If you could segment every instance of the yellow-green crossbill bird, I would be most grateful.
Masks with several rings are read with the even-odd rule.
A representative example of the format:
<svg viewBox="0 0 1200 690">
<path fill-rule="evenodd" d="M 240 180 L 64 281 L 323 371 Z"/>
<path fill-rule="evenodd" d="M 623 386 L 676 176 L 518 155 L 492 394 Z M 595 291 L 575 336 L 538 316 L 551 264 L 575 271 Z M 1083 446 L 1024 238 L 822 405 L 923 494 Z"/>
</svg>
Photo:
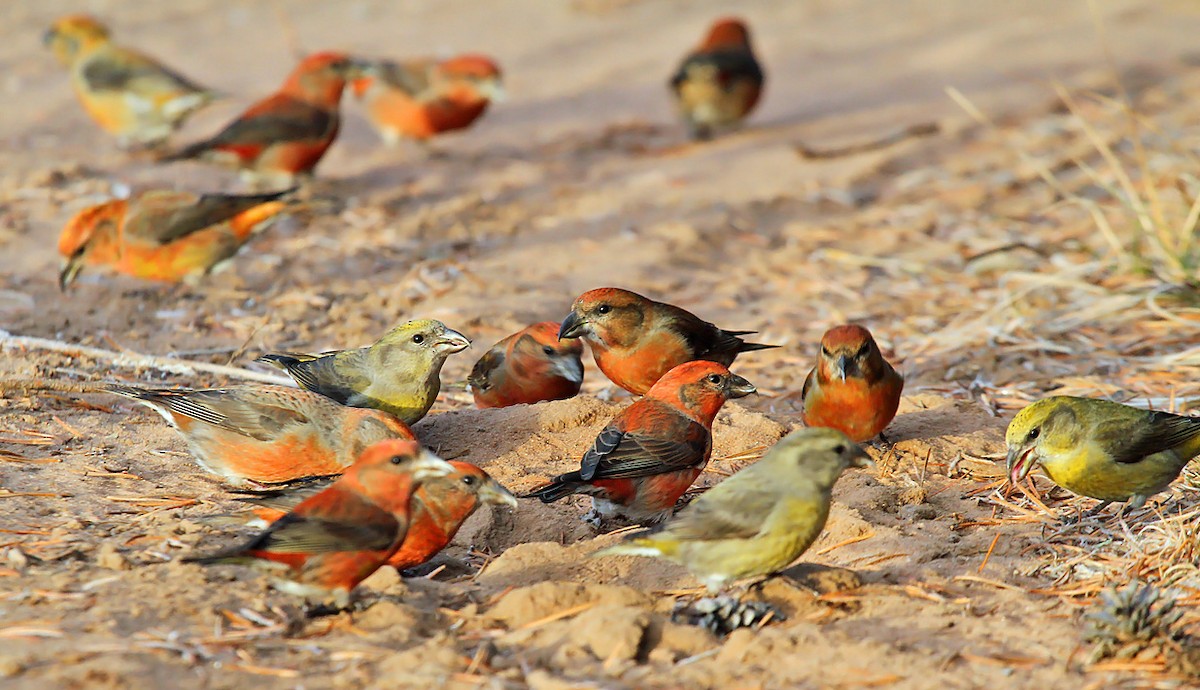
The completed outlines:
<svg viewBox="0 0 1200 690">
<path fill-rule="evenodd" d="M 447 357 L 469 347 L 470 340 L 436 320 L 413 320 L 395 327 L 369 347 L 316 354 L 287 353 L 263 355 L 259 359 L 286 371 L 302 388 L 319 393 L 347 406 L 375 409 L 392 414 L 410 425 L 424 417 L 433 404 L 440 390 L 440 371 Z"/>
<path fill-rule="evenodd" d="M 1077 397 L 1055 396 L 1038 401 L 1022 409 L 1009 424 L 1006 434 L 1008 474 L 1013 485 L 1023 479 L 1039 464 L 1055 483 L 1075 493 L 1103 501 L 1101 508 L 1112 502 L 1128 502 L 1128 508 L 1141 508 L 1148 497 L 1167 488 L 1192 458 L 1200 453 L 1200 419 L 1158 411 L 1151 411 L 1110 401 Z"/>
<path fill-rule="evenodd" d="M 735 580 L 770 575 L 784 569 L 806 551 L 822 532 L 829 514 L 833 486 L 845 468 L 870 466 L 867 454 L 840 431 L 827 428 L 803 428 L 780 440 L 767 455 L 701 495 L 673 518 L 659 532 L 635 534 L 622 543 L 599 551 L 595 555 L 639 555 L 660 557 L 682 564 L 714 593 Z"/>
</svg>

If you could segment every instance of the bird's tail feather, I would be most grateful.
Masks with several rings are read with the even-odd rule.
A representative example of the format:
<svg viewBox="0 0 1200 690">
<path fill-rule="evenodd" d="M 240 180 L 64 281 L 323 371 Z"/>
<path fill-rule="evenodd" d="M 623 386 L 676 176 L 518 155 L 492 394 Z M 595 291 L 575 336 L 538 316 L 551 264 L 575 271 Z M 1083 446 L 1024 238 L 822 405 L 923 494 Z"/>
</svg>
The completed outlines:
<svg viewBox="0 0 1200 690">
<path fill-rule="evenodd" d="M 520 498 L 536 498 L 545 503 L 551 503 L 573 494 L 584 484 L 580 479 L 578 471 L 558 476 L 549 483 L 520 496 Z"/>
</svg>

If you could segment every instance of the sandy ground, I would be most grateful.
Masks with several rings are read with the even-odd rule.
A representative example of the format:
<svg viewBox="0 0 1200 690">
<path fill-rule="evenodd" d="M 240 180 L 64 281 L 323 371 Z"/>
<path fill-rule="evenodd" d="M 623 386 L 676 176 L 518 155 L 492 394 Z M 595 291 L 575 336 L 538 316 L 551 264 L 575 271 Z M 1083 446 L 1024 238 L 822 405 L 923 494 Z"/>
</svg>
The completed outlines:
<svg viewBox="0 0 1200 690">
<path fill-rule="evenodd" d="M 796 397 L 824 328 L 852 318 L 869 326 L 907 377 L 907 392 L 877 470 L 845 477 L 826 533 L 797 570 L 761 591 L 789 620 L 721 639 L 669 619 L 674 598 L 694 596 L 696 583 L 680 568 L 646 559 L 589 560 L 586 554 L 616 539 L 580 523 L 582 501 L 476 514 L 444 556 L 409 578 L 381 571 L 362 587 L 366 610 L 305 621 L 294 602 L 245 570 L 179 564 L 179 556 L 231 542 L 240 535 L 204 519 L 235 507 L 226 489 L 191 463 L 181 441 L 156 417 L 120 400 L 44 395 L 0 397 L 0 685 L 17 688 L 264 687 L 896 687 L 1139 687 L 1189 682 L 1160 657 L 1088 667 L 1082 614 L 1101 587 L 1139 574 L 1194 599 L 1200 584 L 1190 557 L 1152 560 L 1165 515 L 1187 515 L 1196 498 L 1190 480 L 1139 515 L 1065 525 L 1058 519 L 1094 504 L 1042 486 L 1046 508 L 1001 488 L 1003 427 L 1014 409 L 1051 388 L 1169 405 L 1197 395 L 1196 315 L 1188 304 L 1148 309 L 1154 279 L 1120 270 L 1087 208 L 1060 203 L 1066 195 L 1095 200 L 1123 233 L 1133 225 L 1073 160 L 1103 166 L 1094 141 L 1056 98 L 1053 83 L 1114 94 L 1106 47 L 1150 134 L 1156 175 L 1193 166 L 1200 124 L 1193 50 L 1200 12 L 1189 2 L 1101 1 L 1102 41 L 1085 2 L 740 2 L 768 71 L 766 100 L 742 132 L 692 146 L 672 119 L 663 84 L 672 66 L 726 3 L 625 1 L 246 3 L 194 0 L 156 4 L 95 0 L 85 8 L 111 21 L 118 36 L 230 95 L 189 122 L 179 141 L 205 135 L 283 78 L 297 50 L 339 48 L 370 55 L 408 56 L 473 50 L 494 54 L 504 66 L 510 96 L 471 131 L 422 148 L 383 149 L 350 103 L 344 134 L 320 168 L 315 192 L 337 206 L 271 228 L 229 270 L 194 287 L 151 285 L 89 269 L 68 296 L 57 292 L 54 238 L 69 214 L 125 185 L 236 189 L 232 176 L 194 164 L 159 166 L 123 155 L 86 120 L 39 36 L 53 18 L 81 6 L 56 0 L 0 6 L 0 328 L 15 334 L 242 366 L 266 350 L 361 346 L 400 319 L 438 317 L 478 342 L 445 366 L 443 398 L 417 433 L 446 456 L 475 461 L 516 491 L 571 468 L 605 422 L 626 402 L 591 368 L 581 399 L 495 411 L 470 410 L 463 379 L 485 347 L 526 322 L 561 318 L 578 292 L 616 284 L 680 304 L 728 328 L 755 329 L 781 349 L 747 356 L 734 367 L 763 391 L 718 418 L 714 460 L 700 484 L 719 482 L 797 424 Z M 208 385 L 220 378 L 115 368 L 110 361 L 8 347 L 0 351 L 0 376 L 72 376 Z M 1129 154 L 1127 118 L 1102 99 L 1084 98 L 1078 108 L 1119 155 Z M 939 132 L 857 155 L 803 158 L 796 146 L 827 152 L 927 123 Z M 978 125 L 945 92 L 954 86 L 996 126 Z"/>
</svg>

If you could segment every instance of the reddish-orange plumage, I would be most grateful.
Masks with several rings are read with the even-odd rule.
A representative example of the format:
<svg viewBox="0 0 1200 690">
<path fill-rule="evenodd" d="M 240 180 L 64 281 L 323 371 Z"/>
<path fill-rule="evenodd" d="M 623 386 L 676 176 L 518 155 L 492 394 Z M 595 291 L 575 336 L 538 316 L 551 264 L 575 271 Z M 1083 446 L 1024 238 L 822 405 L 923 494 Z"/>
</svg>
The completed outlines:
<svg viewBox="0 0 1200 690">
<path fill-rule="evenodd" d="M 411 517 L 408 532 L 401 546 L 388 560 L 388 564 L 400 570 L 411 568 L 425 563 L 448 545 L 466 520 L 483 503 L 516 507 L 515 498 L 501 485 L 480 468 L 470 463 L 455 461 L 450 463 L 455 470 L 450 474 L 428 480 L 415 491 L 410 506 Z M 323 489 L 329 482 L 323 482 L 317 485 L 304 487 L 269 498 L 251 512 L 256 518 L 268 524 L 282 517 L 286 511 L 305 497 Z"/>
<path fill-rule="evenodd" d="M 725 401 L 747 395 L 755 390 L 748 381 L 729 372 L 723 364 L 707 361 L 692 361 L 677 366 L 660 379 L 642 398 L 620 413 L 598 436 L 592 448 L 583 455 L 580 470 L 561 475 L 526 495 L 549 503 L 575 493 L 592 496 L 594 510 L 601 515 L 618 514 L 640 521 L 656 521 L 664 518 L 706 465 L 711 452 L 711 424 Z"/>
<path fill-rule="evenodd" d="M 809 373 L 802 390 L 804 422 L 808 425 L 838 429 L 857 442 L 868 440 L 881 433 L 896 415 L 903 387 L 903 379 L 883 357 L 869 331 L 859 325 L 844 325 L 828 330 L 822 339 L 822 349 L 817 366 Z"/>
<path fill-rule="evenodd" d="M 735 125 L 748 115 L 759 101 L 765 77 L 751 47 L 749 31 L 744 22 L 734 18 L 723 18 L 713 24 L 703 42 L 683 60 L 669 83 L 677 108 L 695 139 L 707 139 L 717 130 Z"/>
<path fill-rule="evenodd" d="M 252 106 L 213 138 L 193 144 L 163 160 L 203 159 L 231 164 L 258 180 L 277 181 L 290 184 L 296 176 L 310 174 L 336 138 L 340 127 L 339 103 L 348 79 L 358 76 L 358 66 L 349 56 L 333 51 L 307 56 L 291 73 L 279 91 Z"/>
<path fill-rule="evenodd" d="M 726 331 L 676 306 L 654 301 L 632 292 L 616 288 L 599 288 L 584 293 L 574 302 L 571 312 L 561 324 L 559 334 L 560 338 L 582 338 L 589 344 L 598 367 L 615 384 L 635 394 L 644 394 L 668 371 L 682 363 L 695 360 L 707 360 L 730 366 L 739 353 L 775 347 L 743 341 L 739 336 L 751 333 L 747 331 Z"/>
<path fill-rule="evenodd" d="M 64 227 L 59 237 L 58 250 L 65 262 L 60 277 L 60 288 L 67 289 L 84 265 L 107 266 L 117 272 L 145 279 L 175 282 L 205 275 L 233 257 L 252 236 L 275 219 L 289 204 L 279 199 L 287 192 L 256 195 L 197 194 L 167 190 L 148 190 L 127 199 L 116 199 L 85 209 L 74 216 Z"/>
<path fill-rule="evenodd" d="M 387 561 L 404 541 L 410 527 L 410 502 L 416 487 L 424 481 L 450 474 L 453 468 L 412 441 L 388 440 L 372 445 L 329 487 L 303 500 L 259 535 L 244 545 L 215 555 L 190 560 L 203 563 L 243 563 L 275 573 L 276 588 L 307 597 L 332 595 L 338 604 L 344 606 L 348 603 L 350 591 Z"/>
<path fill-rule="evenodd" d="M 476 362 L 468 379 L 476 405 L 482 409 L 570 398 L 578 394 L 583 378 L 583 369 L 581 361 L 582 343 L 578 340 L 560 340 L 558 336 L 559 323 L 541 322 L 510 335 L 497 343 Z"/>
<path fill-rule="evenodd" d="M 369 74 L 353 82 L 353 90 L 365 106 L 368 118 L 386 142 L 393 144 L 404 138 L 426 140 L 439 134 L 468 127 L 484 114 L 491 102 L 502 94 L 500 69 L 491 59 L 480 55 L 463 55 L 443 61 L 418 60 L 401 63 L 381 62 L 369 70 Z"/>
<path fill-rule="evenodd" d="M 375 410 L 345 407 L 317 393 L 282 386 L 248 386 L 201 390 L 171 389 L 148 389 L 108 383 L 103 389 L 135 400 L 154 409 L 182 434 L 199 465 L 234 485 L 285 483 L 308 477 L 339 474 L 369 446 L 385 439 L 416 439 L 407 425 L 390 415 Z"/>
</svg>

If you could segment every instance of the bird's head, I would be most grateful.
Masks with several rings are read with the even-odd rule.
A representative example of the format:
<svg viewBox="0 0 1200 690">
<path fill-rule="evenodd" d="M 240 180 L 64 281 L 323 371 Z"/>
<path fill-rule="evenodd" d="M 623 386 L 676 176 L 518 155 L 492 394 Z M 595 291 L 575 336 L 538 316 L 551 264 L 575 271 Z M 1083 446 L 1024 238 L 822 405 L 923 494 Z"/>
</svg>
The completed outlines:
<svg viewBox="0 0 1200 690">
<path fill-rule="evenodd" d="M 502 79 L 502 73 L 498 65 L 489 57 L 477 54 L 463 54 L 438 63 L 437 69 L 439 77 L 444 80 L 465 85 L 488 101 L 501 102 L 505 96 Z"/>
<path fill-rule="evenodd" d="M 585 292 L 574 301 L 571 312 L 561 323 L 558 335 L 562 339 L 583 338 L 606 347 L 619 346 L 630 346 L 638 340 L 653 302 L 645 297 L 623 289 L 609 287 L 595 289 Z"/>
<path fill-rule="evenodd" d="M 558 337 L 559 324 L 552 322 L 542 322 L 526 328 L 513 345 L 513 366 L 521 366 L 527 363 L 533 363 L 559 377 L 575 383 L 580 383 L 583 379 L 583 369 L 581 359 L 583 344 L 577 339 L 569 339 L 563 340 Z"/>
<path fill-rule="evenodd" d="M 386 360 L 399 359 L 410 362 L 415 361 L 428 361 L 436 364 L 434 371 L 439 371 L 441 365 L 449 355 L 462 351 L 469 347 L 471 342 L 466 336 L 448 327 L 442 322 L 431 319 L 420 319 L 410 321 L 397 326 L 382 336 L 372 348 Z"/>
<path fill-rule="evenodd" d="M 81 54 L 88 52 L 91 48 L 108 42 L 110 34 L 108 28 L 95 18 L 84 14 L 76 14 L 60 17 L 43 35 L 43 44 L 51 50 L 62 64 L 69 65 Z"/>
<path fill-rule="evenodd" d="M 1015 484 L 1023 479 L 1040 463 L 1048 457 L 1055 457 L 1067 452 L 1079 443 L 1083 428 L 1075 409 L 1077 399 L 1065 396 L 1055 396 L 1035 402 L 1021 410 L 1012 420 L 1006 430 L 1007 460 L 1007 469 L 1010 482 Z"/>
<path fill-rule="evenodd" d="M 347 82 L 363 77 L 367 69 L 366 63 L 342 52 L 326 51 L 308 55 L 299 62 L 285 83 L 283 90 L 292 95 L 325 106 L 337 105 Z"/>
<path fill-rule="evenodd" d="M 710 424 L 726 400 L 744 397 L 756 391 L 756 387 L 744 378 L 732 373 L 724 365 L 714 362 L 698 360 L 677 365 L 661 377 L 646 393 L 646 397 L 664 401 Z"/>
<path fill-rule="evenodd" d="M 78 213 L 64 226 L 58 241 L 58 252 L 64 258 L 59 277 L 59 286 L 64 292 L 75 280 L 90 256 L 101 253 L 115 250 L 120 220 L 124 215 L 128 201 L 119 199 L 93 206 Z"/>
<path fill-rule="evenodd" d="M 882 356 L 871 334 L 866 328 L 853 324 L 846 324 L 829 329 L 822 338 L 818 373 L 823 381 L 844 381 L 849 378 L 864 378 L 872 381 L 882 373 Z"/>
<path fill-rule="evenodd" d="M 426 485 L 425 490 L 432 500 L 440 503 L 442 507 L 456 513 L 467 513 L 458 515 L 459 519 L 463 519 L 481 503 L 518 508 L 516 497 L 485 471 L 472 463 L 452 460 L 453 472 Z"/>
<path fill-rule="evenodd" d="M 700 48 L 707 49 L 726 47 L 744 47 L 750 45 L 750 34 L 747 26 L 743 20 L 735 17 L 726 17 L 717 20 L 712 24 L 706 37 Z"/>
<path fill-rule="evenodd" d="M 762 465 L 786 483 L 788 476 L 803 477 L 826 489 L 831 488 L 844 470 L 850 467 L 867 468 L 874 465 L 865 451 L 842 432 L 834 429 L 819 427 L 809 427 L 797 430 L 781 439 L 758 464 Z"/>
<path fill-rule="evenodd" d="M 415 484 L 449 475 L 455 471 L 454 467 L 427 449 L 420 446 L 416 441 L 399 439 L 389 439 L 369 446 L 345 472 L 365 486 L 381 485 L 381 489 L 387 490 L 384 484 L 390 479 L 393 483 L 398 478 Z"/>
</svg>

